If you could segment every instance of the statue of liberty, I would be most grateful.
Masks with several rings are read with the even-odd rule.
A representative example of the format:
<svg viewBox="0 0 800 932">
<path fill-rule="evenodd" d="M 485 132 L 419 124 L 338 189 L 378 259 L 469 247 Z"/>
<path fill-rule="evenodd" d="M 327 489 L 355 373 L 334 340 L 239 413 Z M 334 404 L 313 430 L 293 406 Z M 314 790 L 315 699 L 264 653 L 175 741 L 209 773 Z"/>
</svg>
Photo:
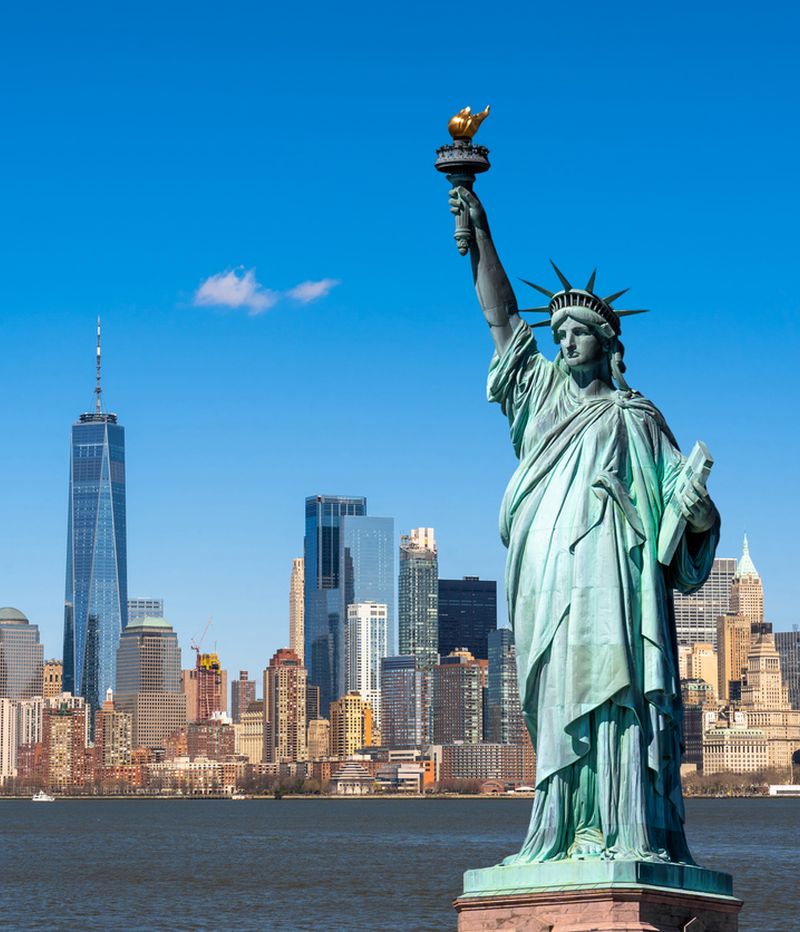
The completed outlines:
<svg viewBox="0 0 800 932">
<path fill-rule="evenodd" d="M 536 792 L 530 827 L 521 851 L 504 862 L 514 864 L 569 859 L 641 860 L 693 864 L 685 839 L 680 774 L 682 711 L 671 590 L 689 594 L 701 586 L 710 572 L 719 535 L 720 519 L 702 480 L 685 480 L 686 460 L 658 408 L 626 384 L 621 319 L 634 312 L 613 309 L 622 292 L 603 298 L 596 293 L 594 272 L 584 288 L 575 288 L 555 266 L 562 288 L 556 292 L 532 284 L 549 299 L 546 307 L 532 309 L 549 316 L 531 326 L 521 318 L 515 296 L 495 249 L 483 205 L 467 186 L 454 187 L 449 199 L 468 244 L 477 294 L 495 345 L 488 378 L 488 399 L 500 405 L 509 422 L 511 441 L 520 462 L 506 489 L 500 516 L 501 537 L 507 547 L 506 592 L 515 640 L 522 711 L 537 754 Z M 674 551 L 664 563 L 659 562 L 659 532 L 670 507 L 682 518 Z M 549 326 L 558 351 L 555 362 L 544 358 L 534 337 L 534 327 Z"/>
</svg>

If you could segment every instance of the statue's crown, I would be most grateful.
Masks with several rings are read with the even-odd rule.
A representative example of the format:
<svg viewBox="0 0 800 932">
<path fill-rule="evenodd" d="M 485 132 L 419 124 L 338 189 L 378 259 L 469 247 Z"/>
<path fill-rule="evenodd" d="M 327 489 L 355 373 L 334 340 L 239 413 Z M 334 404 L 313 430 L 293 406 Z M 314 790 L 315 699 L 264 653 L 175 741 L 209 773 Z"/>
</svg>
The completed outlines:
<svg viewBox="0 0 800 932">
<path fill-rule="evenodd" d="M 621 333 L 620 317 L 636 314 L 646 313 L 648 309 L 614 309 L 611 304 L 629 290 L 626 288 L 602 298 L 594 292 L 596 268 L 592 273 L 584 289 L 573 287 L 554 262 L 550 260 L 553 267 L 563 286 L 563 290 L 555 292 L 524 279 L 523 282 L 551 299 L 548 305 L 539 307 L 523 309 L 519 312 L 547 313 L 551 319 L 532 324 L 532 327 L 550 326 L 552 318 L 558 311 L 571 307 L 584 307 L 598 314 L 612 329 L 617 336 Z"/>
</svg>

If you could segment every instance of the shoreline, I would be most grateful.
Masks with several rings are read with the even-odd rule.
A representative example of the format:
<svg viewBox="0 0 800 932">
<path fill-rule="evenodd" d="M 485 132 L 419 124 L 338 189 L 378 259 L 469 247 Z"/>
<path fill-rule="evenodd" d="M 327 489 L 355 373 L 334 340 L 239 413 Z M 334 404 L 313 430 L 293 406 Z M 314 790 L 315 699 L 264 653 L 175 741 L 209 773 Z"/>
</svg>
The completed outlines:
<svg viewBox="0 0 800 932">
<path fill-rule="evenodd" d="M 498 795 L 484 794 L 442 794 L 438 793 L 416 794 L 409 793 L 349 795 L 321 794 L 286 794 L 278 798 L 272 794 L 248 795 L 243 798 L 235 799 L 228 795 L 180 795 L 144 794 L 55 795 L 54 801 L 148 801 L 155 800 L 169 802 L 230 801 L 244 802 L 263 801 L 279 802 L 288 801 L 341 801 L 364 800 L 387 801 L 403 800 L 426 801 L 459 800 L 492 800 L 496 801 L 533 800 L 535 794 Z M 715 800 L 762 799 L 767 800 L 800 798 L 800 796 L 771 796 L 767 794 L 744 794 L 732 796 L 713 794 L 699 794 L 683 798 L 685 801 L 698 800 Z M 0 795 L 0 804 L 4 801 L 33 801 L 30 794 L 22 795 Z"/>
</svg>

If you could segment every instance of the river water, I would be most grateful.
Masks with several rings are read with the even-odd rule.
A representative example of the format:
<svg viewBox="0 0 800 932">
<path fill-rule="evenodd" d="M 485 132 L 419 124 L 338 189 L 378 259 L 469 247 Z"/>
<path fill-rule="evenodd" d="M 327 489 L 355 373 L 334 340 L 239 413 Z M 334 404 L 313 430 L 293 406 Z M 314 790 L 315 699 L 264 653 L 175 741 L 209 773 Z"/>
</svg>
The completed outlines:
<svg viewBox="0 0 800 932">
<path fill-rule="evenodd" d="M 507 799 L 390 800 L 384 799 L 299 799 L 239 801 L 79 800 L 36 805 L 28 801 L 0 800 L 0 928 L 4 930 L 314 930 L 318 932 L 380 932 L 384 930 L 455 930 L 456 916 L 450 901 L 459 894 L 464 869 L 490 865 L 520 846 L 528 820 L 531 801 Z M 797 932 L 800 928 L 800 799 L 687 800 L 688 831 L 695 859 L 704 866 L 733 872 L 735 894 L 746 901 L 739 928 L 744 932 Z"/>
</svg>

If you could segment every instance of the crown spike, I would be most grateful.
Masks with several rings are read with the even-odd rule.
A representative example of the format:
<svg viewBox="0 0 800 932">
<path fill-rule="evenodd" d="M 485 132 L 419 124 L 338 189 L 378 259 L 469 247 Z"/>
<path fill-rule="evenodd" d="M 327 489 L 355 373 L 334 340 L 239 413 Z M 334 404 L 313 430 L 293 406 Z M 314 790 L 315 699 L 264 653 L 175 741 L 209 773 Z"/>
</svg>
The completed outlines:
<svg viewBox="0 0 800 932">
<path fill-rule="evenodd" d="M 591 293 L 593 292 L 597 271 L 596 267 L 592 272 L 585 289 L 585 290 Z"/>
<path fill-rule="evenodd" d="M 619 310 L 615 311 L 616 315 L 619 317 L 634 315 L 644 313 L 648 313 L 651 309 L 629 309 L 627 310 Z"/>
<path fill-rule="evenodd" d="M 544 306 L 528 308 L 524 309 L 518 309 L 518 313 L 545 313 L 550 314 L 550 305 Z"/>
<path fill-rule="evenodd" d="M 561 282 L 564 287 L 564 290 L 568 291 L 572 290 L 572 286 L 568 280 L 556 265 L 551 258 L 550 262 L 553 268 Z"/>
<path fill-rule="evenodd" d="M 530 287 L 538 291 L 551 299 L 555 293 L 543 287 L 522 278 L 520 278 L 520 282 L 521 281 Z"/>
<path fill-rule="evenodd" d="M 541 321 L 528 325 L 532 328 L 550 326 L 550 320 L 544 320 L 546 321 Z"/>
<path fill-rule="evenodd" d="M 605 303 L 610 305 L 613 301 L 617 299 L 626 293 L 631 289 L 626 288 L 602 299 Z"/>
</svg>

